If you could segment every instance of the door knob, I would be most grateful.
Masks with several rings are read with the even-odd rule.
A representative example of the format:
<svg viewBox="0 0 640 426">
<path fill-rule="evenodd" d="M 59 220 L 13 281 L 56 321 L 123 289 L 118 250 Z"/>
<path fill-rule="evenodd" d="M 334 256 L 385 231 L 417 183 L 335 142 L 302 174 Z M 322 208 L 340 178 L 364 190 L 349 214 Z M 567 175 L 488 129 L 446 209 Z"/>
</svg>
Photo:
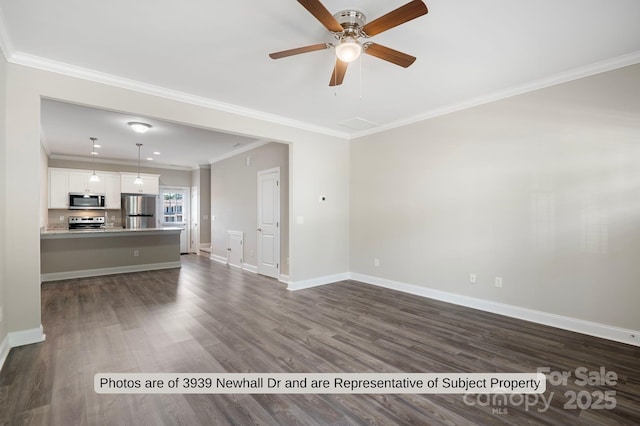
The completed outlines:
<svg viewBox="0 0 640 426">
<path fill-rule="evenodd" d="M 261 232 L 263 230 L 261 228 L 257 228 L 257 231 Z"/>
</svg>

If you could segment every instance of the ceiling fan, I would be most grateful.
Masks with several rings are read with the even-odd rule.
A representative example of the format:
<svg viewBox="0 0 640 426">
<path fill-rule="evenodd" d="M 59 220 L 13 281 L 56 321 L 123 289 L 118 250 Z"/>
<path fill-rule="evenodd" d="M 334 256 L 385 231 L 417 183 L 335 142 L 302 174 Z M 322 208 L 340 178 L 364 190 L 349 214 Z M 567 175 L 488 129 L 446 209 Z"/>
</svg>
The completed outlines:
<svg viewBox="0 0 640 426">
<path fill-rule="evenodd" d="M 357 10 L 344 10 L 332 15 L 319 0 L 296 0 L 303 6 L 338 40 L 338 44 L 322 43 L 268 54 L 273 60 L 299 54 L 332 48 L 336 50 L 336 63 L 328 86 L 334 86 L 342 84 L 349 63 L 357 59 L 362 52 L 406 68 L 414 62 L 417 58 L 373 42 L 367 42 L 361 43 L 358 39 L 371 37 L 421 16 L 427 14 L 428 10 L 425 4 L 420 0 L 414 0 L 368 23 L 364 14 Z"/>
</svg>

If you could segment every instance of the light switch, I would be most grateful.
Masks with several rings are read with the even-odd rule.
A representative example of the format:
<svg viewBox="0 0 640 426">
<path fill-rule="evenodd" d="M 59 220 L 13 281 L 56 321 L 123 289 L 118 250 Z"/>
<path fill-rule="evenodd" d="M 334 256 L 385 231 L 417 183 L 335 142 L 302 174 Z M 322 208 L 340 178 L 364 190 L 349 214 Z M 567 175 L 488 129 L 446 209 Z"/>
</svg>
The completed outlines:
<svg viewBox="0 0 640 426">
<path fill-rule="evenodd" d="M 302 216 L 297 216 L 296 219 L 296 223 L 300 225 L 304 223 L 304 217 Z"/>
</svg>

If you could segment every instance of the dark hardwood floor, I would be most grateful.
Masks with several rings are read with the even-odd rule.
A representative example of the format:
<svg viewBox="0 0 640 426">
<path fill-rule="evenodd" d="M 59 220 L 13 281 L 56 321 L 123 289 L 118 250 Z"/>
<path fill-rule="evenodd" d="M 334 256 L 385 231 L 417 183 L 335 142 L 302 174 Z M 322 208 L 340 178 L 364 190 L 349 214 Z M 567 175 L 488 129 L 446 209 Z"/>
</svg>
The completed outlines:
<svg viewBox="0 0 640 426">
<path fill-rule="evenodd" d="M 640 424 L 640 348 L 534 324 L 350 281 L 290 293 L 282 283 L 215 263 L 202 256 L 182 256 L 182 269 L 116 275 L 49 283 L 42 285 L 42 321 L 47 338 L 45 342 L 12 349 L 0 374 L 0 424 L 105 425 L 190 425 L 301 424 L 305 425 L 398 424 L 523 424 Z M 566 385 L 548 385 L 544 397 L 551 402 L 547 410 L 542 400 L 527 407 L 522 399 L 515 398 L 503 406 L 477 396 L 447 395 L 127 395 L 96 394 L 93 389 L 93 374 L 109 372 L 180 372 L 189 373 L 254 372 L 275 373 L 298 372 L 418 372 L 439 373 L 534 372 L 539 367 L 549 367 L 551 371 L 572 371 L 584 366 L 591 373 L 603 367 L 618 374 L 617 385 L 577 385 L 573 374 Z M 614 391 L 615 409 L 595 409 L 601 391 Z M 594 408 L 572 409 L 572 394 L 580 405 Z"/>
</svg>

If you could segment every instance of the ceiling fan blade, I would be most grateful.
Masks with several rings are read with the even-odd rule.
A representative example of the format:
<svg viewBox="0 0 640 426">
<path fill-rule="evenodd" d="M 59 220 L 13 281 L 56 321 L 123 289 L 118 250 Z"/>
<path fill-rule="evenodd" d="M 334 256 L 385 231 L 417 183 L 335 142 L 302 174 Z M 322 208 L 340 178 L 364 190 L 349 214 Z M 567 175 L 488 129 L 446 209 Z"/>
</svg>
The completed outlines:
<svg viewBox="0 0 640 426">
<path fill-rule="evenodd" d="M 297 0 L 303 6 L 326 28 L 331 32 L 342 32 L 343 28 L 340 24 L 319 0 Z"/>
<path fill-rule="evenodd" d="M 406 68 L 410 66 L 417 58 L 412 56 L 396 50 L 374 43 L 367 43 L 364 47 L 364 53 L 368 54 L 400 66 Z"/>
<path fill-rule="evenodd" d="M 317 44 L 298 48 L 286 50 L 285 51 L 275 52 L 268 55 L 273 59 L 278 59 L 289 56 L 321 50 L 327 49 L 331 47 L 331 44 L 327 43 L 320 43 L 322 44 Z"/>
<path fill-rule="evenodd" d="M 428 10 L 425 4 L 420 0 L 414 0 L 374 20 L 363 26 L 362 29 L 367 36 L 373 36 L 428 13 Z"/>
<path fill-rule="evenodd" d="M 347 62 L 344 62 L 336 58 L 336 63 L 330 81 L 329 86 L 334 86 L 341 85 L 347 70 L 348 64 Z"/>
</svg>

